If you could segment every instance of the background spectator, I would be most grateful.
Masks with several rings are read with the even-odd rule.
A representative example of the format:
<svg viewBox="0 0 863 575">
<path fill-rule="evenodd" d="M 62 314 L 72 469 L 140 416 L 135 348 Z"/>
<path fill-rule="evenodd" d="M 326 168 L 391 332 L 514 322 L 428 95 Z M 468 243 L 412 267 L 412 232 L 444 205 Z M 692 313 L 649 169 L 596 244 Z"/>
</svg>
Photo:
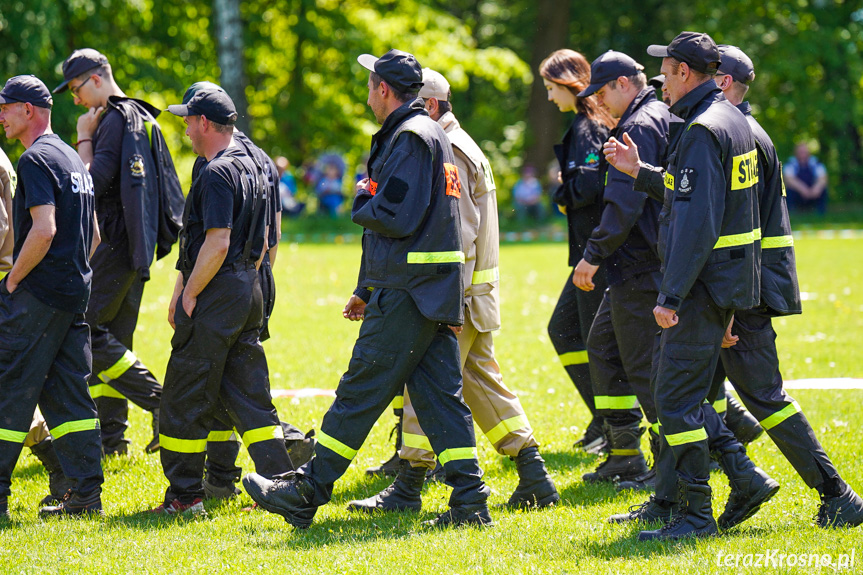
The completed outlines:
<svg viewBox="0 0 863 575">
<path fill-rule="evenodd" d="M 529 219 L 535 222 L 541 221 L 544 217 L 544 206 L 542 201 L 543 193 L 542 186 L 539 180 L 536 176 L 536 171 L 534 167 L 529 165 L 525 165 L 522 170 L 521 178 L 516 183 L 513 189 L 513 198 L 517 219 L 521 223 L 525 223 Z"/>
<path fill-rule="evenodd" d="M 825 167 L 811 154 L 807 143 L 801 141 L 795 148 L 794 157 L 790 158 L 784 167 L 783 173 L 786 187 L 788 209 L 795 211 L 814 210 L 823 215 L 826 211 L 827 197 L 827 173 Z"/>
<path fill-rule="evenodd" d="M 280 156 L 274 159 L 279 175 L 279 181 L 280 201 L 283 213 L 292 216 L 296 216 L 300 214 L 305 207 L 305 203 L 300 202 L 296 199 L 297 189 L 297 182 L 291 170 L 290 162 L 284 156 Z"/>
</svg>

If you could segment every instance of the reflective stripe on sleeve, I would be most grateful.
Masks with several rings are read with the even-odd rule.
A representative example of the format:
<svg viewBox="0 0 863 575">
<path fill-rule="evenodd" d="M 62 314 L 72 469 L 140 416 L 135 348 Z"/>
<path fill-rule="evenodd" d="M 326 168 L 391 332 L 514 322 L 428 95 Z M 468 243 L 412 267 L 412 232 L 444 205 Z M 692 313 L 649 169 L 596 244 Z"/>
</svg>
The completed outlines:
<svg viewBox="0 0 863 575">
<path fill-rule="evenodd" d="M 465 254 L 460 251 L 450 251 L 448 252 L 409 252 L 407 255 L 407 264 L 413 264 L 448 263 L 465 263 Z"/>
<path fill-rule="evenodd" d="M 701 428 L 675 434 L 666 434 L 665 436 L 669 445 L 674 446 L 701 441 L 707 439 L 707 434 L 704 428 Z"/>
<path fill-rule="evenodd" d="M 473 459 L 477 458 L 476 447 L 466 447 L 464 448 L 454 448 L 448 449 L 441 453 L 438 457 L 439 462 L 443 465 L 450 461 L 458 460 Z"/>
<path fill-rule="evenodd" d="M 588 354 L 586 350 L 582 351 L 577 351 L 560 354 L 559 358 L 564 367 L 565 366 L 583 364 L 588 364 Z"/>
<path fill-rule="evenodd" d="M 207 443 L 208 439 L 185 439 L 175 438 L 159 434 L 159 440 L 161 448 L 180 453 L 202 453 L 206 452 Z"/>
<path fill-rule="evenodd" d="M 634 394 L 629 396 L 594 396 L 595 409 L 618 410 L 625 410 L 639 408 L 639 403 L 637 398 Z"/>
<path fill-rule="evenodd" d="M 124 374 L 137 360 L 137 358 L 133 352 L 127 349 L 121 358 L 112 366 L 98 374 L 99 379 L 106 383 L 118 378 Z"/>
<path fill-rule="evenodd" d="M 790 417 L 802 411 L 797 401 L 794 401 L 785 407 L 760 421 L 762 427 L 766 430 L 772 429 Z"/>
<path fill-rule="evenodd" d="M 99 419 L 89 419 L 70 421 L 62 424 L 53 429 L 49 429 L 54 441 L 70 433 L 94 430 L 100 429 Z"/>
<path fill-rule="evenodd" d="M 281 425 L 274 425 L 272 426 L 267 426 L 246 431 L 242 437 L 243 442 L 247 447 L 255 443 L 275 439 L 284 439 L 284 432 Z"/>
<path fill-rule="evenodd" d="M 522 429 L 529 429 L 529 423 L 525 414 L 522 414 L 502 421 L 486 433 L 487 438 L 493 445 L 505 437 L 512 432 Z"/>
<path fill-rule="evenodd" d="M 495 267 L 489 269 L 478 271 L 474 271 L 472 275 L 472 284 L 492 283 L 500 280 L 499 267 Z"/>
<path fill-rule="evenodd" d="M 0 441 L 4 441 L 14 443 L 19 443 L 23 444 L 29 432 L 20 432 L 12 430 L 4 429 L 0 429 Z"/>
<path fill-rule="evenodd" d="M 425 435 L 403 432 L 402 437 L 402 441 L 403 445 L 410 448 L 433 452 L 432 447 L 428 439 Z"/>
<path fill-rule="evenodd" d="M 93 399 L 104 397 L 122 399 L 126 399 L 120 392 L 105 383 L 89 386 L 89 390 L 90 394 Z"/>
<path fill-rule="evenodd" d="M 317 433 L 318 444 L 322 445 L 346 459 L 351 460 L 356 456 L 357 450 L 353 449 L 336 439 L 319 430 Z"/>
<path fill-rule="evenodd" d="M 785 236 L 774 236 L 762 238 L 761 243 L 762 249 L 766 249 L 786 247 L 790 247 L 794 245 L 793 236 L 791 235 L 787 235 Z"/>
<path fill-rule="evenodd" d="M 724 236 L 720 236 L 714 247 L 716 249 L 746 245 L 754 243 L 754 241 L 761 239 L 761 229 L 758 228 L 752 231 L 744 233 Z"/>
</svg>

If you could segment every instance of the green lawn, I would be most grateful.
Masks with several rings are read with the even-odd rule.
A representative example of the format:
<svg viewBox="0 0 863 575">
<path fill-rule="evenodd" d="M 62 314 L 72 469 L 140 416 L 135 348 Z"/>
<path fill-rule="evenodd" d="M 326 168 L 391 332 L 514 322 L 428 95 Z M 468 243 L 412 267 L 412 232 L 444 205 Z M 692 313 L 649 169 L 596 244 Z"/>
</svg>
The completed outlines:
<svg viewBox="0 0 863 575">
<path fill-rule="evenodd" d="M 149 416 L 136 408 L 131 411 L 131 456 L 107 460 L 103 499 L 108 517 L 104 520 L 44 521 L 37 518 L 37 502 L 46 493 L 47 475 L 26 449 L 14 475 L 10 507 L 15 521 L 0 534 L 0 572 L 55 573 L 206 573 L 269 572 L 434 573 L 653 573 L 763 572 L 759 569 L 717 567 L 718 555 L 762 552 L 834 554 L 857 552 L 854 573 L 863 570 L 863 530 L 823 531 L 811 525 L 818 501 L 765 436 L 750 446 L 751 457 L 781 483 L 782 491 L 756 515 L 736 530 L 710 541 L 638 544 L 635 528 L 607 525 L 605 518 L 643 500 L 643 495 L 617 495 L 611 487 L 584 486 L 580 475 L 596 466 L 597 458 L 576 453 L 570 448 L 586 426 L 588 413 L 566 378 L 544 330 L 566 276 L 564 245 L 509 245 L 501 249 L 503 328 L 497 340 L 498 357 L 508 386 L 519 393 L 564 501 L 557 509 L 533 513 L 493 510 L 496 528 L 425 533 L 418 524 L 446 508 L 447 487 L 427 486 L 422 513 L 373 517 L 349 515 L 344 506 L 352 498 L 371 495 L 387 485 L 387 480 L 366 480 L 362 470 L 391 454 L 387 436 L 395 419 L 386 412 L 344 478 L 337 484 L 333 502 L 320 510 L 311 529 L 297 532 L 276 515 L 240 510 L 251 502 L 245 494 L 231 504 L 208 504 L 209 519 L 189 521 L 149 517 L 142 512 L 159 503 L 167 485 L 157 456 L 142 453 L 149 433 Z M 347 363 L 359 325 L 342 320 L 341 310 L 354 285 L 359 259 L 358 245 L 281 245 L 277 265 L 278 301 L 267 349 L 273 388 L 335 387 Z M 863 240 L 822 240 L 805 238 L 796 243 L 802 291 L 806 293 L 805 315 L 776 321 L 782 367 L 786 378 L 863 377 L 863 367 L 855 343 L 863 340 L 863 267 L 859 263 Z M 863 492 L 863 449 L 860 445 L 863 391 L 793 391 L 846 480 Z M 135 351 L 161 379 L 168 357 L 171 330 L 166 321 L 167 301 L 174 279 L 171 262 L 158 263 L 144 298 Z M 478 453 L 496 504 L 504 502 L 518 481 L 513 463 L 495 454 L 480 435 Z M 329 399 L 276 400 L 281 416 L 303 428 L 318 427 Z M 721 507 L 729 492 L 724 477 L 716 474 L 711 481 Z M 807 572 L 816 568 L 770 567 L 766 573 Z M 241 465 L 250 470 L 250 461 L 243 449 Z"/>
</svg>

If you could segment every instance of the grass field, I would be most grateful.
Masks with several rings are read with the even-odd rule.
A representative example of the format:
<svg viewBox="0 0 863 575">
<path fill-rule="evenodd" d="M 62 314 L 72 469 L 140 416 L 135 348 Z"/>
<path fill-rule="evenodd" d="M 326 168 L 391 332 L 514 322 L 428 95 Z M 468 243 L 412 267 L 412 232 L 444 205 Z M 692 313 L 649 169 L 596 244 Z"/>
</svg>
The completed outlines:
<svg viewBox="0 0 863 575">
<path fill-rule="evenodd" d="M 149 434 L 149 416 L 136 408 L 131 410 L 131 455 L 107 460 L 103 499 L 108 518 L 76 521 L 39 520 L 37 504 L 46 491 L 47 475 L 26 449 L 15 472 L 10 507 L 15 521 L 0 533 L 0 573 L 333 573 L 640 573 L 663 574 L 735 572 L 803 573 L 816 567 L 729 568 L 716 565 L 720 555 L 770 552 L 833 554 L 856 552 L 856 564 L 849 572 L 863 572 L 863 528 L 826 532 L 811 525 L 818 501 L 765 436 L 750 446 L 751 457 L 783 485 L 777 496 L 744 525 L 710 541 L 638 544 L 634 527 L 607 525 L 605 518 L 643 500 L 643 495 L 615 493 L 612 487 L 584 485 L 580 475 L 596 466 L 598 459 L 571 450 L 588 420 L 588 413 L 565 376 L 544 330 L 567 274 L 564 245 L 505 245 L 501 252 L 503 328 L 495 343 L 507 386 L 519 392 L 563 500 L 556 509 L 531 513 L 492 510 L 497 525 L 492 529 L 424 532 L 418 524 L 445 509 L 449 488 L 436 485 L 425 488 L 422 513 L 373 517 L 349 515 L 344 506 L 350 499 L 372 495 L 390 482 L 364 478 L 363 469 L 390 455 L 388 435 L 394 420 L 389 411 L 382 417 L 345 477 L 337 484 L 333 502 L 320 510 L 311 529 L 297 532 L 276 515 L 240 510 L 251 502 L 247 495 L 227 504 L 207 504 L 210 518 L 190 521 L 151 517 L 142 512 L 159 503 L 167 485 L 157 456 L 142 453 Z M 335 387 L 347 363 L 359 325 L 342 320 L 340 312 L 353 287 L 359 260 L 359 246 L 282 244 L 277 262 L 278 300 L 267 348 L 273 388 Z M 796 244 L 806 314 L 776 321 L 782 367 L 786 379 L 816 377 L 863 377 L 863 363 L 856 347 L 863 338 L 863 240 L 801 240 Z M 793 391 L 847 482 L 863 492 L 863 447 L 860 443 L 863 414 L 863 391 Z M 166 320 L 167 301 L 174 280 L 173 262 L 158 263 L 147 289 L 136 338 L 136 353 L 161 379 L 168 358 L 171 331 Z M 496 504 L 505 502 L 518 480 L 513 463 L 495 454 L 484 437 L 478 434 L 479 457 Z M 277 400 L 280 416 L 304 429 L 317 427 L 331 400 L 325 399 Z M 715 473 L 711 482 L 721 508 L 729 491 L 724 477 Z M 252 467 L 244 449 L 241 454 L 244 470 Z"/>
</svg>

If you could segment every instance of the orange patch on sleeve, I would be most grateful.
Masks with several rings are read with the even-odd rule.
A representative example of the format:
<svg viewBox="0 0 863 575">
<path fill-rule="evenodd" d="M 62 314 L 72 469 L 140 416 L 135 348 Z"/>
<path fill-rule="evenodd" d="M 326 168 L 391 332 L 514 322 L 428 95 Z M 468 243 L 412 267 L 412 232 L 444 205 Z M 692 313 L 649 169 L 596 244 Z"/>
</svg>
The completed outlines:
<svg viewBox="0 0 863 575">
<path fill-rule="evenodd" d="M 446 195 L 453 196 L 457 198 L 461 198 L 461 185 L 458 173 L 458 169 L 454 164 L 444 163 L 445 176 L 446 180 Z"/>
</svg>

